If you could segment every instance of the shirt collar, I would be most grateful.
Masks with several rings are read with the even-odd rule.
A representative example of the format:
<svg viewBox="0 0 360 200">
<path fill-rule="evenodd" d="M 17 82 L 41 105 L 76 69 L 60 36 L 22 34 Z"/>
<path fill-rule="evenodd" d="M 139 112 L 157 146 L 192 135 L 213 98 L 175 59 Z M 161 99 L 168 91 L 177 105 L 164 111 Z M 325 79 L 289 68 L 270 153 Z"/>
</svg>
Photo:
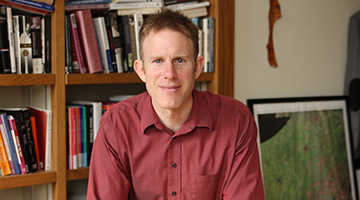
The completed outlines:
<svg viewBox="0 0 360 200">
<path fill-rule="evenodd" d="M 185 134 L 191 131 L 196 127 L 206 127 L 212 130 L 213 126 L 213 120 L 207 107 L 206 108 L 206 103 L 203 97 L 199 91 L 193 90 L 192 94 L 193 96 L 193 104 L 189 118 L 182 126 L 178 131 L 179 135 L 181 134 Z M 151 98 L 148 92 L 144 99 L 143 104 L 143 109 L 141 113 L 142 118 L 141 119 L 141 130 L 144 134 L 148 127 L 154 125 L 158 129 L 162 131 L 164 127 L 160 121 L 151 103 Z"/>
</svg>

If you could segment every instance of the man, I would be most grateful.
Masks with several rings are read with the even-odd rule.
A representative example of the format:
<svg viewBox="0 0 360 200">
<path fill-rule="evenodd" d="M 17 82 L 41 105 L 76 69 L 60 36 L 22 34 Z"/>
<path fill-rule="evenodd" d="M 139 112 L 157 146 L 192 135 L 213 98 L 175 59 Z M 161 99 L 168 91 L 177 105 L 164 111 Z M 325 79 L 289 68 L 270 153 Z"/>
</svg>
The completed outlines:
<svg viewBox="0 0 360 200">
<path fill-rule="evenodd" d="M 94 145 L 90 167 L 88 194 L 88 199 L 121 200 L 160 200 L 164 199 L 203 200 L 222 199 L 226 200 L 245 199 L 264 199 L 264 195 L 256 139 L 257 135 L 256 126 L 252 116 L 247 107 L 238 101 L 231 98 L 194 90 L 195 79 L 199 77 L 202 70 L 204 60 L 202 56 L 198 57 L 198 29 L 189 19 L 177 12 L 166 10 L 148 17 L 140 29 L 141 60 L 135 60 L 134 69 L 146 86 L 147 92 L 121 102 L 111 107 L 102 118 L 99 131 Z"/>
</svg>

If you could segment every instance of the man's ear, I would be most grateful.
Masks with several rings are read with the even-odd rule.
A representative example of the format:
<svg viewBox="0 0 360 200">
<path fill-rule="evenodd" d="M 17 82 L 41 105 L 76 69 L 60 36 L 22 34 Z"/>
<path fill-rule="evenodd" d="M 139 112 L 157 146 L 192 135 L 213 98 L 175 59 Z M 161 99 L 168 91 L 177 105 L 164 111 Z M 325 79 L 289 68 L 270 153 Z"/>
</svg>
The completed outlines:
<svg viewBox="0 0 360 200">
<path fill-rule="evenodd" d="M 134 69 L 137 74 L 142 81 L 145 82 L 146 82 L 145 70 L 144 69 L 143 64 L 141 60 L 135 60 L 134 65 Z"/>
<path fill-rule="evenodd" d="M 202 71 L 204 63 L 204 57 L 202 56 L 198 56 L 200 57 L 197 57 L 195 69 L 195 79 L 197 79 L 200 75 Z"/>
</svg>

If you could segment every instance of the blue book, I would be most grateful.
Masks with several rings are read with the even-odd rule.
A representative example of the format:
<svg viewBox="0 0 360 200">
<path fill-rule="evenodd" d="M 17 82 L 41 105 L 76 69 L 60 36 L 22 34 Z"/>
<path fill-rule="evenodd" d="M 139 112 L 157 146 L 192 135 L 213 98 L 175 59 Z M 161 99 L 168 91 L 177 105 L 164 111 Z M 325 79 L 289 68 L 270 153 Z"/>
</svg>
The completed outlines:
<svg viewBox="0 0 360 200">
<path fill-rule="evenodd" d="M 21 172 L 18 159 L 15 148 L 15 146 L 9 124 L 7 119 L 7 115 L 6 113 L 2 113 L 1 116 L 1 120 L 4 126 L 7 137 L 9 143 L 10 151 L 12 158 L 16 174 L 21 174 Z"/>
<path fill-rule="evenodd" d="M 30 7 L 31 7 L 47 11 L 52 12 L 54 11 L 54 6 L 52 5 L 44 4 L 46 3 L 37 2 L 30 0 L 5 0 L 11 2 L 12 2 L 23 5 Z"/>
<path fill-rule="evenodd" d="M 96 4 L 103 4 L 112 3 L 112 0 L 69 0 L 71 1 L 67 1 L 66 0 L 65 5 L 81 5 Z"/>
</svg>

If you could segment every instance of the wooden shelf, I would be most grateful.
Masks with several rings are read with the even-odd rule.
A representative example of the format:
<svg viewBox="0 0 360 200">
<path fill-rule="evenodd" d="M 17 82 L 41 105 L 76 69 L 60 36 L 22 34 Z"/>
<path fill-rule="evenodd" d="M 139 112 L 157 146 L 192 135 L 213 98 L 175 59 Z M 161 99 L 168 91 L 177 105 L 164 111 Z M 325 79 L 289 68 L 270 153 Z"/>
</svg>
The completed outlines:
<svg viewBox="0 0 360 200">
<path fill-rule="evenodd" d="M 142 82 L 136 73 L 112 73 L 106 74 L 103 73 L 99 74 L 66 74 L 65 81 L 66 81 L 66 85 L 76 85 L 95 84 L 116 84 L 137 83 L 142 83 Z M 212 80 L 213 78 L 213 73 L 202 73 L 198 79 L 196 80 L 198 81 L 207 82 Z"/>
<path fill-rule="evenodd" d="M 40 85 L 55 85 L 55 74 L 0 74 L 0 86 L 21 86 Z"/>
<path fill-rule="evenodd" d="M 0 178 L 0 189 L 6 189 L 19 187 L 23 187 L 35 185 L 50 183 L 55 183 L 56 181 L 56 172 L 54 171 L 40 171 L 35 173 L 27 174 L 22 174 L 5 176 Z"/>
<path fill-rule="evenodd" d="M 84 167 L 86 168 L 82 168 L 74 170 L 67 170 L 67 174 L 66 177 L 67 181 L 77 180 L 84 179 L 88 178 L 89 174 L 89 167 Z"/>
</svg>

